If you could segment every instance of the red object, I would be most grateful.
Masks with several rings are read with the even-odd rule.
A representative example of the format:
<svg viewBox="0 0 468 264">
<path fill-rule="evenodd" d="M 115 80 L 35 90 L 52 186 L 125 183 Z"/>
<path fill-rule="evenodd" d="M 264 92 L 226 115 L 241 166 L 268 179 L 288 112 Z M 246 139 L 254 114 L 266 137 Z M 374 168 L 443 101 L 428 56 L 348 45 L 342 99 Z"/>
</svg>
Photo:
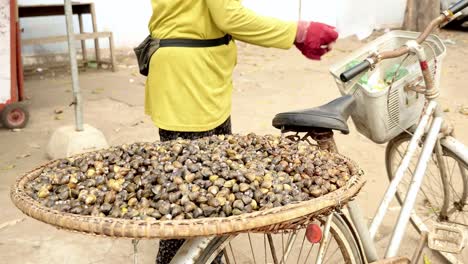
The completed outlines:
<svg viewBox="0 0 468 264">
<path fill-rule="evenodd" d="M 18 77 L 17 66 L 17 28 L 17 23 L 16 0 L 12 0 L 10 3 L 10 46 L 11 54 L 10 52 L 11 68 L 11 101 L 15 102 L 18 101 L 18 92 L 17 88 L 18 82 L 17 75 Z"/>
<path fill-rule="evenodd" d="M 16 35 L 16 62 L 17 78 L 18 96 L 18 100 L 21 101 L 25 100 L 24 95 L 24 81 L 23 66 L 22 62 L 21 43 L 21 30 L 20 25 L 19 18 L 18 18 L 14 20 L 16 20 L 15 26 L 16 24 L 16 31 L 15 29 Z M 15 11 L 17 11 L 18 10 L 16 0 L 12 0 L 12 3 L 14 3 Z M 18 15 L 14 16 L 18 17 Z"/>
<path fill-rule="evenodd" d="M 0 123 L 6 128 L 12 129 L 25 127 L 29 119 L 29 113 L 27 109 L 24 105 L 19 103 L 19 102 L 24 100 L 24 88 L 23 69 L 21 57 L 21 43 L 20 28 L 18 14 L 17 0 L 10 0 L 9 4 L 10 10 L 10 67 L 10 98 L 0 104 Z M 0 89 L 8 89 L 8 87 L 0 87 Z"/>
<path fill-rule="evenodd" d="M 21 59 L 21 46 L 19 25 L 17 9 L 17 0 L 11 0 L 10 3 L 10 52 L 11 50 L 10 59 L 10 68 L 11 72 L 10 76 L 11 80 L 10 84 L 11 93 L 10 100 L 4 103 L 0 103 L 0 111 L 6 107 L 6 105 L 24 100 L 24 88 L 23 69 Z"/>
<path fill-rule="evenodd" d="M 423 61 L 421 62 L 420 63 L 421 69 L 424 71 L 429 69 L 428 63 L 427 61 Z"/>
<path fill-rule="evenodd" d="M 310 243 L 315 244 L 320 243 L 322 239 L 323 234 L 321 228 L 316 224 L 312 224 L 308 226 L 306 230 L 306 237 Z"/>
<path fill-rule="evenodd" d="M 334 27 L 322 23 L 314 22 L 309 22 L 305 33 L 304 35 L 305 25 L 306 22 L 299 22 L 297 35 L 295 43 L 296 47 L 302 52 L 302 54 L 308 58 L 315 60 L 320 60 L 322 56 L 331 50 L 328 45 L 334 42 L 338 39 L 339 34 Z"/>
</svg>

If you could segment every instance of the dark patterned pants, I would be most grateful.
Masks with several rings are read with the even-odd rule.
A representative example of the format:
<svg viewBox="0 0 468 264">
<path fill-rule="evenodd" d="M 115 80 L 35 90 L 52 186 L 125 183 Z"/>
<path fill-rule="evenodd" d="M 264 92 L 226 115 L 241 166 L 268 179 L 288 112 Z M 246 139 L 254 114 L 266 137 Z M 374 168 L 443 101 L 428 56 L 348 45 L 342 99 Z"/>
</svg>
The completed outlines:
<svg viewBox="0 0 468 264">
<path fill-rule="evenodd" d="M 216 128 L 212 130 L 203 132 L 182 132 L 170 131 L 159 129 L 160 141 L 167 141 L 174 140 L 178 138 L 191 139 L 191 140 L 210 136 L 215 135 L 221 135 L 232 134 L 231 124 L 231 120 L 229 117 L 225 122 Z M 159 250 L 156 261 L 156 264 L 169 264 L 172 259 L 183 244 L 185 240 L 161 240 L 159 246 Z M 222 264 L 222 255 L 219 255 L 211 264 Z"/>
<path fill-rule="evenodd" d="M 207 131 L 203 132 L 181 132 L 169 131 L 161 129 L 159 129 L 160 140 L 163 141 L 167 141 L 174 140 L 178 138 L 188 139 L 190 140 L 197 139 L 214 135 L 223 135 L 232 134 L 231 124 L 231 120 L 229 117 L 224 123 L 212 130 Z"/>
</svg>

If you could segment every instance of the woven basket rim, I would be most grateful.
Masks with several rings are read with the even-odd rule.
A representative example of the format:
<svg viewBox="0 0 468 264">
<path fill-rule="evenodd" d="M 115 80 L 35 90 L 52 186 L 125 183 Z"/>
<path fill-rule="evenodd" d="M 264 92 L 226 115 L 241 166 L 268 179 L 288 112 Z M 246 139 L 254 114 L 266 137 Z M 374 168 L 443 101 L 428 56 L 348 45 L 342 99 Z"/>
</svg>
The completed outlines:
<svg viewBox="0 0 468 264">
<path fill-rule="evenodd" d="M 207 218 L 187 220 L 156 221 L 134 220 L 117 218 L 86 216 L 65 213 L 43 206 L 27 194 L 24 189 L 26 183 L 36 178 L 44 168 L 56 162 L 56 160 L 47 163 L 18 178 L 12 187 L 10 193 L 13 203 L 25 214 L 35 219 L 60 229 L 100 236 L 139 239 L 149 239 L 158 238 L 163 239 L 190 238 L 204 236 L 224 235 L 236 233 L 261 231 L 276 232 L 280 229 L 294 229 L 294 226 L 285 227 L 284 223 L 307 217 L 311 218 L 318 214 L 343 206 L 350 200 L 355 197 L 365 184 L 361 169 L 357 175 L 353 175 L 346 186 L 321 197 L 306 201 L 292 203 L 285 206 L 234 216 L 222 218 Z M 332 154 L 336 157 L 344 159 L 357 168 L 356 164 L 345 156 L 338 154 Z"/>
</svg>

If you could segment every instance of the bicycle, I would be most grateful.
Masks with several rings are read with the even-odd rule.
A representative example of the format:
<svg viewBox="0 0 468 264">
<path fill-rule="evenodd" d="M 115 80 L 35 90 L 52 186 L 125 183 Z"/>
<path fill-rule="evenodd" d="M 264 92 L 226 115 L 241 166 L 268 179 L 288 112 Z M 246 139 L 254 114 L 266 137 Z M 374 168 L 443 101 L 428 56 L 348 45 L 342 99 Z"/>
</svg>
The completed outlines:
<svg viewBox="0 0 468 264">
<path fill-rule="evenodd" d="M 409 258 L 398 257 L 399 250 L 408 222 L 412 223 L 421 234 L 421 240 L 410 262 L 417 263 L 427 242 L 430 249 L 440 252 L 451 263 L 460 263 L 457 257 L 465 245 L 466 222 L 461 223 L 457 220 L 468 216 L 463 214 L 468 193 L 468 149 L 454 137 L 453 128 L 444 123 L 443 112 L 437 102 L 439 91 L 437 85 L 438 75 L 433 76 L 432 70 L 438 70 L 437 54 L 430 45 L 424 46 L 430 34 L 435 28 L 456 18 L 456 14 L 468 6 L 468 0 L 461 0 L 434 20 L 419 37 L 413 36 L 400 47 L 392 51 L 374 51 L 361 62 L 340 74 L 338 82 L 344 87 L 354 87 L 358 82 L 350 82 L 377 68 L 382 62 L 406 56 L 400 63 L 392 78 L 387 96 L 386 112 L 387 124 L 392 126 L 391 134 L 388 128 L 382 132 L 382 128 L 375 124 L 369 131 L 356 112 L 366 106 L 343 88 L 342 93 L 346 95 L 323 106 L 308 110 L 278 114 L 273 121 L 273 125 L 284 133 L 296 133 L 289 137 L 296 140 L 306 140 L 313 139 L 320 148 L 334 152 L 338 152 L 333 136 L 333 131 L 349 134 L 347 122 L 351 115 L 359 131 L 378 143 L 388 143 L 386 151 L 386 165 L 388 176 L 391 182 L 384 196 L 374 219 L 370 226 L 366 226 L 358 205 L 353 201 L 348 204 L 347 209 L 349 216 L 339 209 L 328 216 L 319 219 L 305 229 L 293 231 L 287 234 L 247 234 L 193 239 L 186 242 L 172 263 L 211 263 L 219 254 L 223 254 L 225 263 L 276 263 L 307 263 L 311 253 L 316 254 L 315 263 L 369 263 L 381 260 L 379 263 L 409 263 Z M 418 106 L 417 119 L 409 120 L 395 119 L 391 112 L 399 107 L 399 98 L 392 93 L 392 85 L 399 81 L 401 86 L 405 78 L 397 80 L 401 66 L 412 57 L 420 70 L 418 76 L 404 86 L 405 102 L 413 101 L 413 105 Z M 379 258 L 374 241 L 377 232 L 395 196 L 402 207 L 383 261 Z M 428 60 L 427 50 L 434 52 L 433 60 Z M 242 247 L 250 249 L 250 253 L 242 251 Z M 455 171 L 459 173 L 458 178 L 451 175 Z M 292 254 L 292 250 L 299 250 L 299 254 Z M 233 248 L 242 252 L 235 255 Z M 438 48 L 445 49 L 441 41 Z M 259 239 L 259 243 L 252 242 L 253 239 Z M 380 129 L 379 134 L 371 133 Z M 431 180 L 436 180 L 438 184 L 433 184 Z M 305 244 L 306 238 L 312 242 Z M 435 167 L 437 175 L 432 174 Z M 306 133 L 301 138 L 300 133 Z M 341 257 L 335 255 L 341 252 Z M 261 247 L 263 253 L 258 252 Z M 253 257 L 250 261 L 245 259 Z"/>
<path fill-rule="evenodd" d="M 422 34 L 401 31 L 391 32 L 372 42 L 362 51 L 357 51 L 349 58 L 333 67 L 331 71 L 343 96 L 323 106 L 307 110 L 277 114 L 272 123 L 292 140 L 306 142 L 331 153 L 330 157 L 346 161 L 345 157 L 339 155 L 334 139 L 334 130 L 346 134 L 350 132 L 347 122 L 351 116 L 359 132 L 377 143 L 387 143 L 386 162 L 388 176 L 391 181 L 370 226 L 366 225 L 359 206 L 353 198 L 364 184 L 361 175 L 350 160 L 347 169 L 354 169 L 347 185 L 316 199 L 237 216 L 167 221 L 108 218 L 63 213 L 38 203 L 25 190 L 25 185 L 40 175 L 46 166 L 57 166 L 57 160 L 42 166 L 18 178 L 10 194 L 15 205 L 26 214 L 41 221 L 66 230 L 116 238 L 133 238 L 135 264 L 138 240 L 158 238 L 173 239 L 188 238 L 171 263 L 175 264 L 210 263 L 222 253 L 225 264 L 250 263 L 307 263 L 310 258 L 317 264 L 328 263 L 410 263 L 409 257 L 399 257 L 399 248 L 410 220 L 421 234 L 419 243 L 411 259 L 411 263 L 418 262 L 426 245 L 432 250 L 440 253 L 450 262 L 459 264 L 466 242 L 467 225 L 464 212 L 468 193 L 468 148 L 456 139 L 452 127 L 444 122 L 443 112 L 437 102 L 439 94 L 440 66 L 446 47 L 438 37 L 430 34 L 436 27 L 455 19 L 456 14 L 468 6 L 468 0 L 462 0 L 433 20 Z M 383 259 L 378 256 L 374 240 L 391 202 L 395 197 L 402 208 Z M 385 85 L 368 86 L 375 80 L 374 75 L 386 78 Z M 363 61 L 354 63 L 355 58 Z M 262 232 L 254 234 L 248 231 Z"/>
</svg>

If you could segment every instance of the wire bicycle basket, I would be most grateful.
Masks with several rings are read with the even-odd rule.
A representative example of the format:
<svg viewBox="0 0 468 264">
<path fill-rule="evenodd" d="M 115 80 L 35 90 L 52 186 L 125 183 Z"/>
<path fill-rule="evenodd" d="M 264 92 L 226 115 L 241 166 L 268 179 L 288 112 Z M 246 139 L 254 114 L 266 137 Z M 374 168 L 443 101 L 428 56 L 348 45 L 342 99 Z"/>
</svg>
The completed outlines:
<svg viewBox="0 0 468 264">
<path fill-rule="evenodd" d="M 425 96 L 405 88 L 411 85 L 423 85 L 422 74 L 417 56 L 413 53 L 405 57 L 387 60 L 379 64 L 371 71 L 361 74 L 348 83 L 341 81 L 340 74 L 350 68 L 356 62 L 362 61 L 374 52 L 392 50 L 400 47 L 410 40 L 415 40 L 420 34 L 416 32 L 404 31 L 392 31 L 370 42 L 331 67 L 330 71 L 333 76 L 342 95 L 352 94 L 356 100 L 357 106 L 352 115 L 352 119 L 360 133 L 376 143 L 381 144 L 385 143 L 417 123 L 424 107 Z M 421 44 L 425 51 L 429 65 L 434 76 L 435 85 L 438 86 L 440 82 L 442 62 L 446 54 L 446 48 L 441 39 L 434 35 L 430 35 L 425 42 Z"/>
</svg>

